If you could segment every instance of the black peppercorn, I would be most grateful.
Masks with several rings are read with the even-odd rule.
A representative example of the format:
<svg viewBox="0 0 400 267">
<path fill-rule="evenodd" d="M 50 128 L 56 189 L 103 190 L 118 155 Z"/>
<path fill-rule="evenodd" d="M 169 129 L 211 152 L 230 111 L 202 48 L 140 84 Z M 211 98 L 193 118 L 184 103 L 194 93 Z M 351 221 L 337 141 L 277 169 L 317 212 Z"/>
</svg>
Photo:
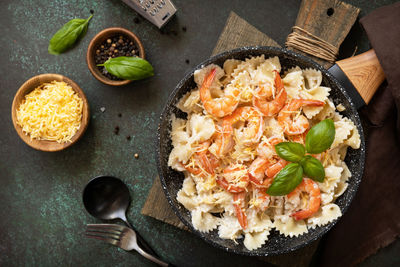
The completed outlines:
<svg viewBox="0 0 400 267">
<path fill-rule="evenodd" d="M 96 53 L 94 57 L 96 64 L 102 64 L 110 58 L 113 58 L 121 56 L 138 56 L 138 50 L 133 40 L 128 37 L 124 35 L 115 35 L 117 36 L 112 36 L 106 40 L 96 49 Z M 107 78 L 113 80 L 122 80 L 107 72 L 103 66 L 98 66 L 99 71 Z"/>
</svg>

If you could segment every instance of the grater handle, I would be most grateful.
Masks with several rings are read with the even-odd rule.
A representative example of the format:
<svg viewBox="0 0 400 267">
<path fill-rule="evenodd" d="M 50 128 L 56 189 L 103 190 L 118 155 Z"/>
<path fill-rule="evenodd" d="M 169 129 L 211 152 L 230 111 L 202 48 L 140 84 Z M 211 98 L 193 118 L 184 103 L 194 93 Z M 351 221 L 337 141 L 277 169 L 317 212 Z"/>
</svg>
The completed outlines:
<svg viewBox="0 0 400 267">
<path fill-rule="evenodd" d="M 126 4 L 137 12 L 146 19 L 148 20 L 159 28 L 163 27 L 173 16 L 177 10 L 173 3 L 169 0 L 121 0 Z"/>
</svg>

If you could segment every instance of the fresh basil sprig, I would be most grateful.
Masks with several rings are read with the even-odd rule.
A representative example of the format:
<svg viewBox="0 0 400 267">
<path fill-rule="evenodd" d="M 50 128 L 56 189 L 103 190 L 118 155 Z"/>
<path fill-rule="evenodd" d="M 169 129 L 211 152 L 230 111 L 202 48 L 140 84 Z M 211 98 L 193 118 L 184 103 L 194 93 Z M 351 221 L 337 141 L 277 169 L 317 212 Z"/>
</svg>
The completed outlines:
<svg viewBox="0 0 400 267">
<path fill-rule="evenodd" d="M 298 162 L 302 159 L 305 154 L 305 149 L 303 145 L 299 143 L 291 142 L 282 142 L 276 145 L 275 144 L 275 149 L 278 155 L 283 159 L 287 161 L 294 162 Z"/>
<path fill-rule="evenodd" d="M 322 183 L 325 177 L 325 171 L 323 166 L 321 162 L 317 159 L 309 155 L 307 155 L 300 161 L 300 165 L 302 166 L 304 174 L 308 177 L 314 180 Z"/>
<path fill-rule="evenodd" d="M 147 61 L 139 57 L 130 57 L 120 56 L 122 57 L 111 58 L 107 60 L 104 64 L 99 64 L 96 66 L 104 66 L 109 73 L 119 78 L 127 80 L 138 80 L 153 76 L 154 72 L 152 65 Z"/>
<path fill-rule="evenodd" d="M 320 161 L 310 155 L 305 155 L 306 152 L 310 154 L 317 154 L 329 149 L 333 142 L 335 137 L 335 127 L 333 121 L 330 119 L 326 119 L 312 127 L 306 136 L 306 144 L 305 148 L 302 144 L 293 142 L 282 142 L 274 146 L 278 156 L 287 161 L 294 162 L 289 164 L 278 173 L 273 182 L 266 193 L 275 196 L 282 195 L 286 195 L 296 188 L 301 183 L 303 174 L 312 179 L 318 182 L 323 182 L 325 175 L 324 167 Z"/>
<path fill-rule="evenodd" d="M 335 136 L 335 129 L 333 120 L 329 119 L 325 119 L 311 128 L 309 132 L 307 133 L 305 143 L 307 152 L 311 154 L 318 154 L 328 149 L 332 144 L 334 140 Z"/>
<path fill-rule="evenodd" d="M 303 174 L 303 168 L 297 163 L 290 163 L 281 170 L 274 179 L 273 183 L 271 185 L 267 190 L 267 194 L 274 196 L 287 195 L 292 191 L 301 183 Z"/>
<path fill-rule="evenodd" d="M 93 15 L 92 15 L 87 19 L 73 19 L 68 22 L 61 27 L 53 36 L 49 42 L 48 51 L 51 54 L 57 55 L 64 52 L 70 48 L 80 39 L 86 34 L 89 22 Z"/>
</svg>

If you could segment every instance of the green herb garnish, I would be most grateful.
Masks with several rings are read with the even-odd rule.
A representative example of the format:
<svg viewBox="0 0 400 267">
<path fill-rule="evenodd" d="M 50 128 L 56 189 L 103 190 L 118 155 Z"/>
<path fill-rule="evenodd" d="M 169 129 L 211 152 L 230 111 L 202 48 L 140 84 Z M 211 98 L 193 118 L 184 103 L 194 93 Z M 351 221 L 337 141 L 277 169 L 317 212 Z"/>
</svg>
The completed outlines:
<svg viewBox="0 0 400 267">
<path fill-rule="evenodd" d="M 104 66 L 109 73 L 119 78 L 127 80 L 139 80 L 153 76 L 154 72 L 153 68 L 149 62 L 139 57 L 130 57 L 120 56 L 122 57 L 111 58 L 107 60 L 104 64 L 99 64 L 96 66 Z"/>
<path fill-rule="evenodd" d="M 303 169 L 300 164 L 296 163 L 290 163 L 281 170 L 274 179 L 273 183 L 271 185 L 267 190 L 267 194 L 274 196 L 287 195 L 292 191 L 301 183 L 303 174 Z"/>
<path fill-rule="evenodd" d="M 64 52 L 70 48 L 80 39 L 86 34 L 89 22 L 93 15 L 92 15 L 87 19 L 73 19 L 68 22 L 62 26 L 62 28 L 57 31 L 50 40 L 48 48 L 48 52 L 52 54 L 57 55 Z"/>
<path fill-rule="evenodd" d="M 325 171 L 323 166 L 321 162 L 317 159 L 309 155 L 307 155 L 300 161 L 300 165 L 302 166 L 304 174 L 308 177 L 314 180 L 322 183 L 325 177 Z"/>
<path fill-rule="evenodd" d="M 326 119 L 312 127 L 306 136 L 305 148 L 302 144 L 293 142 L 282 142 L 274 146 L 278 155 L 283 159 L 287 161 L 294 162 L 289 164 L 278 173 L 270 187 L 268 189 L 266 193 L 275 196 L 286 195 L 295 189 L 301 182 L 304 174 L 308 177 L 318 182 L 323 182 L 325 175 L 325 171 L 321 162 L 317 159 L 309 155 L 305 155 L 306 152 L 310 154 L 317 154 L 329 149 L 333 142 L 335 137 L 335 129 L 333 121 L 330 119 Z"/>
<path fill-rule="evenodd" d="M 334 140 L 335 136 L 335 129 L 333 120 L 329 119 L 325 119 L 311 128 L 309 132 L 307 133 L 305 143 L 307 152 L 313 154 L 318 154 L 324 151 L 329 148 L 332 144 Z"/>
<path fill-rule="evenodd" d="M 282 142 L 276 145 L 275 144 L 275 149 L 279 156 L 283 159 L 287 161 L 294 162 L 298 162 L 302 159 L 305 154 L 305 149 L 303 145 L 299 143 L 291 142 Z"/>
</svg>

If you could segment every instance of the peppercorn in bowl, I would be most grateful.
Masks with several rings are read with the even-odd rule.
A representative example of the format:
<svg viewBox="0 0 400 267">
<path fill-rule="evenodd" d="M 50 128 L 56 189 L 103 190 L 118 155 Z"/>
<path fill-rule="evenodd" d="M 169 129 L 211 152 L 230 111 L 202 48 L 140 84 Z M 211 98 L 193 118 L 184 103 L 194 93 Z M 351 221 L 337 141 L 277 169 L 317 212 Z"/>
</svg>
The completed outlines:
<svg viewBox="0 0 400 267">
<path fill-rule="evenodd" d="M 131 82 L 131 80 L 127 80 L 121 79 L 109 73 L 104 66 L 98 66 L 103 64 L 108 60 L 112 58 L 123 57 L 139 57 L 143 59 L 146 57 L 142 43 L 136 35 L 127 29 L 119 27 L 111 27 L 103 30 L 96 35 L 94 37 L 89 44 L 87 51 L 86 59 L 89 69 L 94 77 L 102 83 L 113 86 L 118 86 L 125 85 Z"/>
</svg>

